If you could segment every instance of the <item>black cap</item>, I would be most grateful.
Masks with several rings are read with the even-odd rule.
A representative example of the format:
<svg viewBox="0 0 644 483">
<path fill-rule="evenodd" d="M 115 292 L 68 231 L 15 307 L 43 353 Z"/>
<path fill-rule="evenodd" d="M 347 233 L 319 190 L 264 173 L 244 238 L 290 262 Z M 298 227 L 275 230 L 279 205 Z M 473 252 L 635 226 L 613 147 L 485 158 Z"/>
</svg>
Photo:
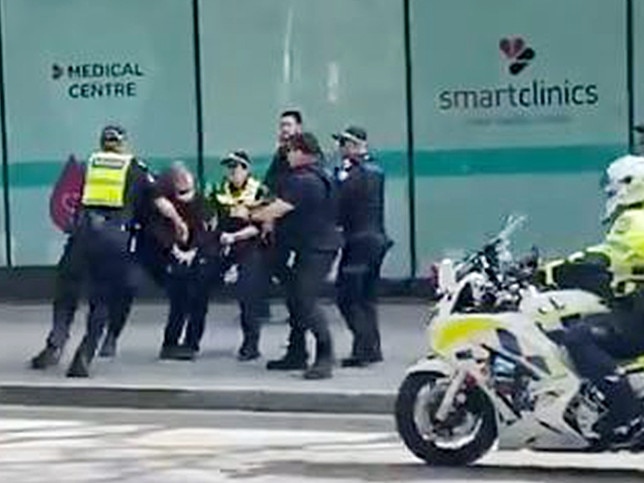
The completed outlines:
<svg viewBox="0 0 644 483">
<path fill-rule="evenodd" d="M 240 164 L 247 168 L 253 163 L 250 157 L 247 152 L 240 150 L 229 153 L 226 157 L 225 156 L 222 160 L 220 164 L 226 166 L 234 166 L 232 165 Z"/>
<path fill-rule="evenodd" d="M 367 142 L 367 134 L 366 130 L 360 127 L 356 126 L 349 126 L 340 133 L 334 134 L 333 133 L 332 137 L 337 140 L 341 140 L 345 139 L 357 142 Z"/>
<path fill-rule="evenodd" d="M 121 142 L 125 140 L 126 136 L 126 132 L 124 128 L 120 126 L 116 125 L 106 125 L 101 132 L 101 142 L 108 142 L 112 141 Z"/>
<path fill-rule="evenodd" d="M 319 155 L 322 151 L 320 147 L 319 143 L 315 135 L 309 132 L 304 132 L 293 135 L 288 141 L 287 145 L 289 150 L 299 150 L 305 154 L 314 155 Z"/>
<path fill-rule="evenodd" d="M 644 133 L 644 124 L 638 124 L 640 125 L 635 125 L 633 128 L 634 131 L 638 133 Z"/>
</svg>

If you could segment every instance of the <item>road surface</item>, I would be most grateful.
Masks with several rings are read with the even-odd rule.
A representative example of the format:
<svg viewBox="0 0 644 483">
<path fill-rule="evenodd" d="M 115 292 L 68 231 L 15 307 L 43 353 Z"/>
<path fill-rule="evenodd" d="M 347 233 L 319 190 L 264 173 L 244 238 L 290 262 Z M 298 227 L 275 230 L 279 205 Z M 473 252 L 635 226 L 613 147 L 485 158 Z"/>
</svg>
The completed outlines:
<svg viewBox="0 0 644 483">
<path fill-rule="evenodd" d="M 127 482 L 138 483 L 273 482 L 285 483 L 430 481 L 434 483 L 477 481 L 491 482 L 644 482 L 644 455 L 612 454 L 598 456 L 517 452 L 497 453 L 488 457 L 477 466 L 460 469 L 430 468 L 420 463 L 404 449 L 396 435 L 390 418 L 377 416 L 361 417 L 223 412 L 151 411 L 0 407 L 0 481 L 15 483 Z"/>
</svg>

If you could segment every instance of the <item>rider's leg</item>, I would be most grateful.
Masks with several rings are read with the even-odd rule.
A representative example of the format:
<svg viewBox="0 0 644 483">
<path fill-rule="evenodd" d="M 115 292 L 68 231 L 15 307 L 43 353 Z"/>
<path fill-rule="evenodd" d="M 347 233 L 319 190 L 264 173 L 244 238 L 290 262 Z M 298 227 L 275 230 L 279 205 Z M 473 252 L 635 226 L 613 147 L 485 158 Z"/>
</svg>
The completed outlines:
<svg viewBox="0 0 644 483">
<path fill-rule="evenodd" d="M 607 332 L 601 332 L 597 330 L 597 325 L 590 323 L 579 323 L 565 331 L 563 341 L 580 375 L 595 384 L 606 397 L 608 408 L 608 412 L 605 422 L 612 430 L 630 426 L 639 420 L 642 412 L 642 407 L 634 392 L 625 376 L 620 372 L 616 361 L 605 347 L 610 345 L 616 347 L 616 340 L 610 338 L 611 334 Z"/>
</svg>

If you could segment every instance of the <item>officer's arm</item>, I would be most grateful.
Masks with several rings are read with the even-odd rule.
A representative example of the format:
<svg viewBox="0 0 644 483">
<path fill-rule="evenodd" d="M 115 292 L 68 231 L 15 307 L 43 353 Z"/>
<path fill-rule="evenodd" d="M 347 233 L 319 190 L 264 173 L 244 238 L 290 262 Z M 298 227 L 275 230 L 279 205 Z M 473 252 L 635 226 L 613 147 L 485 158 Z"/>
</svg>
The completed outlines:
<svg viewBox="0 0 644 483">
<path fill-rule="evenodd" d="M 269 204 L 251 212 L 250 217 L 251 221 L 259 223 L 270 223 L 284 216 L 295 209 L 294 205 L 279 198 L 278 198 Z"/>
<path fill-rule="evenodd" d="M 232 242 L 235 243 L 241 241 L 247 240 L 253 238 L 257 236 L 261 233 L 260 229 L 254 225 L 250 225 L 236 232 L 228 234 L 232 237 Z"/>
<path fill-rule="evenodd" d="M 154 203 L 157 208 L 161 214 L 169 219 L 174 223 L 178 222 L 182 220 L 175 207 L 165 196 L 160 196 L 154 199 Z"/>
<path fill-rule="evenodd" d="M 143 192 L 149 193 L 157 210 L 165 217 L 171 220 L 174 226 L 178 236 L 181 241 L 187 240 L 189 233 L 188 227 L 184 221 L 180 216 L 174 206 L 160 191 L 155 178 L 144 163 L 142 163 L 139 159 L 135 159 L 134 167 L 136 176 Z"/>
<path fill-rule="evenodd" d="M 283 217 L 290 212 L 294 210 L 296 206 L 300 204 L 309 188 L 306 183 L 306 178 L 302 178 L 295 176 L 289 176 L 283 180 L 278 196 L 265 206 L 252 211 L 250 219 L 255 222 L 266 224 L 267 223 L 272 223 L 276 220 Z"/>
<path fill-rule="evenodd" d="M 565 259 L 548 262 L 538 270 L 536 280 L 540 285 L 568 289 L 576 288 L 589 291 L 606 298 L 610 298 L 611 294 L 610 286 L 613 277 L 610 269 L 611 261 L 605 245 L 599 245 L 574 254 Z"/>
</svg>

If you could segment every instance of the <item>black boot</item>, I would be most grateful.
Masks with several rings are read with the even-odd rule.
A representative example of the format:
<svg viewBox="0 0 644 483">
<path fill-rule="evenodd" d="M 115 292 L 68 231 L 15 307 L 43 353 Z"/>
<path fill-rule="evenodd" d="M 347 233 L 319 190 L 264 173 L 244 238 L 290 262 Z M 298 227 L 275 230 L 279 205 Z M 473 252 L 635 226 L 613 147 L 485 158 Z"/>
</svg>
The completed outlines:
<svg viewBox="0 0 644 483">
<path fill-rule="evenodd" d="M 316 359 L 314 363 L 303 375 L 304 379 L 311 380 L 327 379 L 332 377 L 333 355 L 331 340 L 320 342 L 318 339 L 316 346 Z"/>
<path fill-rule="evenodd" d="M 279 370 L 283 371 L 294 370 L 303 370 L 307 368 L 308 355 L 306 351 L 306 341 L 304 332 L 296 331 L 292 330 L 289 336 L 289 345 L 286 353 L 283 358 L 269 361 L 267 364 L 267 370 Z"/>
<path fill-rule="evenodd" d="M 257 338 L 251 338 L 244 338 L 243 342 L 238 352 L 237 359 L 243 362 L 250 361 L 258 359 L 261 355 L 258 348 L 258 343 Z"/>
<path fill-rule="evenodd" d="M 160 359 L 165 360 L 172 360 L 187 361 L 194 360 L 196 356 L 196 351 L 188 346 L 180 345 L 173 346 L 163 346 L 160 353 Z"/>
<path fill-rule="evenodd" d="M 259 347 L 260 329 L 262 323 L 260 317 L 261 312 L 269 306 L 251 302 L 251 303 L 240 303 L 241 313 L 241 322 L 243 337 L 243 341 L 238 353 L 237 357 L 239 361 L 249 361 L 257 359 L 260 357 Z"/>
<path fill-rule="evenodd" d="M 599 434 L 602 441 L 610 447 L 615 448 L 627 448 L 644 441 L 644 423 L 641 416 L 644 411 L 626 377 L 616 374 L 605 376 L 598 386 L 605 396 L 608 408 L 608 412 L 599 420 L 593 429 Z"/>
<path fill-rule="evenodd" d="M 37 370 L 43 370 L 51 366 L 58 365 L 60 358 L 62 350 L 60 349 L 48 344 L 40 353 L 31 359 L 31 368 Z"/>
<path fill-rule="evenodd" d="M 360 368 L 368 366 L 371 362 L 365 358 L 354 356 L 342 359 L 341 364 L 343 368 L 351 368 L 356 367 Z"/>
<path fill-rule="evenodd" d="M 89 377 L 89 370 L 91 359 L 87 353 L 86 349 L 85 344 L 82 343 L 77 350 L 71 363 L 69 367 L 66 376 L 72 378 L 85 378 Z"/>
<path fill-rule="evenodd" d="M 346 368 L 351 367 L 359 368 L 368 366 L 372 361 L 372 357 L 370 357 L 374 351 L 372 345 L 366 337 L 362 334 L 357 334 L 354 339 L 351 356 L 342 360 L 341 365 Z"/>
<path fill-rule="evenodd" d="M 315 380 L 328 379 L 332 377 L 332 362 L 329 360 L 325 360 L 323 361 L 317 361 L 308 369 L 304 373 L 303 378 L 309 380 Z"/>
<path fill-rule="evenodd" d="M 117 339 L 115 335 L 109 332 L 108 332 L 105 337 L 102 344 L 101 348 L 99 352 L 99 357 L 110 358 L 114 358 L 116 354 L 117 344 Z"/>
<path fill-rule="evenodd" d="M 296 353 L 289 350 L 283 358 L 269 361 L 267 364 L 267 370 L 279 370 L 283 371 L 296 370 L 303 370 L 307 368 L 307 361 L 308 357 L 306 353 Z"/>
<path fill-rule="evenodd" d="M 374 341 L 372 350 L 368 352 L 366 359 L 371 363 L 375 363 L 382 362 L 384 359 L 382 354 L 380 333 L 377 333 Z"/>
<path fill-rule="evenodd" d="M 367 358 L 368 351 L 366 342 L 364 336 L 359 335 L 359 336 L 354 337 L 354 342 L 353 344 L 351 356 L 341 360 L 341 366 L 345 368 L 356 367 L 354 368 L 359 368 L 368 366 L 370 362 Z"/>
<path fill-rule="evenodd" d="M 378 349 L 373 352 L 367 356 L 367 361 L 370 363 L 378 363 L 383 361 L 384 359 L 382 353 L 379 349 Z"/>
</svg>

